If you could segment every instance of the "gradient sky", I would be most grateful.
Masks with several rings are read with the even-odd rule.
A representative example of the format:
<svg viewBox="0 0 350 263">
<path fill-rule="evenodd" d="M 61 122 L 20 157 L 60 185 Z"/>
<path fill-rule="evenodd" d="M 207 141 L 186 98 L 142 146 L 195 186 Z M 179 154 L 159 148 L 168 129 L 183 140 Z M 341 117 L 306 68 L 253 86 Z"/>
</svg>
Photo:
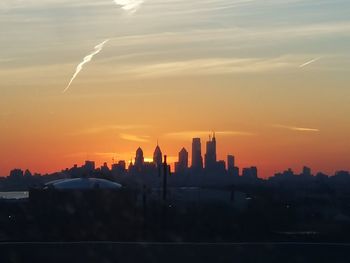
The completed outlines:
<svg viewBox="0 0 350 263">
<path fill-rule="evenodd" d="M 110 0 L 0 0 L 0 175 L 7 175 L 12 168 L 28 168 L 33 172 L 52 172 L 81 163 L 86 159 L 111 163 L 113 158 L 131 160 L 138 146 L 143 147 L 146 157 L 151 157 L 157 138 L 163 151 L 173 162 L 182 146 L 190 150 L 192 136 L 200 136 L 205 141 L 212 130 L 217 131 L 219 157 L 224 160 L 227 154 L 235 154 L 239 167 L 257 165 L 261 176 L 266 177 L 289 166 L 299 172 L 303 165 L 311 166 L 314 170 L 330 173 L 342 169 L 350 170 L 350 19 L 349 15 L 350 5 L 349 0 L 215 0 L 134 0 L 124 7 Z M 109 38 L 102 50 L 82 70 L 67 91 L 63 93 L 80 62 L 94 51 L 94 47 Z"/>
</svg>

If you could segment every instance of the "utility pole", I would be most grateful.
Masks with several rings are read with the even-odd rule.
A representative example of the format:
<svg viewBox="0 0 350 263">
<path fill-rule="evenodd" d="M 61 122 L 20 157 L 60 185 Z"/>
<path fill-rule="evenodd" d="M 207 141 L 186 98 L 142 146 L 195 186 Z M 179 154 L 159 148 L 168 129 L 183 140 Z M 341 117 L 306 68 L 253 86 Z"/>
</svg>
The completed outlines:
<svg viewBox="0 0 350 263">
<path fill-rule="evenodd" d="M 167 178 L 168 170 L 167 159 L 167 155 L 164 155 L 164 159 L 163 168 L 164 172 L 163 173 L 163 191 L 162 210 L 162 233 L 163 241 L 167 240 L 168 233 L 167 232 L 167 211 L 168 207 L 167 200 Z"/>
<path fill-rule="evenodd" d="M 163 202 L 165 203 L 167 199 L 167 178 L 168 170 L 167 159 L 167 155 L 164 155 L 164 159 L 163 168 L 164 169 L 163 174 Z"/>
</svg>

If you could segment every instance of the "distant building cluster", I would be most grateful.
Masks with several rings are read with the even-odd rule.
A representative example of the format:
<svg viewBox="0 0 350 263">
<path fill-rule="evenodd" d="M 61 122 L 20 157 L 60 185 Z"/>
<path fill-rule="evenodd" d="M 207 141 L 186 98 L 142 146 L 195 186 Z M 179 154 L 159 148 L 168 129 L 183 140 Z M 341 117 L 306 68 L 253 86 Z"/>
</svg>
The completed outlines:
<svg viewBox="0 0 350 263">
<path fill-rule="evenodd" d="M 241 182 L 252 182 L 260 180 L 257 167 L 253 166 L 240 169 L 236 164 L 236 160 L 234 155 L 228 155 L 226 161 L 217 159 L 217 140 L 214 132 L 206 143 L 205 152 L 203 156 L 202 151 L 202 143 L 200 138 L 192 138 L 191 164 L 189 157 L 189 153 L 186 148 L 182 148 L 178 154 L 178 159 L 176 163 L 175 161 L 173 174 L 168 163 L 164 162 L 163 154 L 158 142 L 153 154 L 153 160 L 146 163 L 143 151 L 140 147 L 137 149 L 134 159 L 129 162 L 122 160 L 115 162 L 109 167 L 106 162 L 100 167 L 97 168 L 94 161 L 87 161 L 81 166 L 75 165 L 60 172 L 45 175 L 33 174 L 28 170 L 15 169 L 11 171 L 5 184 L 5 177 L 0 180 L 6 188 L 15 188 L 19 185 L 34 185 L 46 181 L 67 178 L 95 177 L 115 179 L 118 178 L 142 178 L 142 181 L 148 181 L 150 185 L 158 185 L 165 173 L 170 175 L 169 183 L 175 185 L 209 185 L 217 183 L 221 185 L 231 185 L 237 183 L 237 179 Z M 326 180 L 329 178 L 341 180 L 350 180 L 350 173 L 347 171 L 338 171 L 332 177 L 322 173 L 312 174 L 311 168 L 305 166 L 301 173 L 297 174 L 291 169 L 276 174 L 268 180 L 272 182 L 298 182 L 316 179 L 321 180 Z"/>
<path fill-rule="evenodd" d="M 203 159 L 202 150 L 201 138 L 193 138 L 192 143 L 192 163 L 189 162 L 189 152 L 183 147 L 178 154 L 178 161 L 174 164 L 175 169 L 173 175 L 211 175 L 218 176 L 223 175 L 236 176 L 236 177 L 240 176 L 240 171 L 235 162 L 235 158 L 232 154 L 227 156 L 227 166 L 225 161 L 221 160 L 217 160 L 217 146 L 215 132 L 206 143 L 206 151 Z M 127 165 L 126 161 L 120 161 L 116 163 L 113 163 L 110 172 L 106 163 L 102 167 L 97 169 L 100 174 L 111 172 L 114 175 L 120 176 L 127 175 L 156 175 L 160 176 L 163 171 L 164 164 L 163 155 L 159 145 L 157 144 L 153 154 L 153 162 L 146 162 L 144 156 L 143 149 L 137 148 L 135 158 Z M 85 165 L 79 168 L 76 165 L 72 168 L 66 171 L 74 177 L 79 177 L 85 174 L 90 175 L 96 171 L 94 163 L 90 161 L 86 161 Z M 251 178 L 258 178 L 258 171 L 256 167 L 251 167 L 249 168 L 244 168 L 242 175 Z M 168 169 L 170 173 L 170 166 L 168 166 Z"/>
</svg>

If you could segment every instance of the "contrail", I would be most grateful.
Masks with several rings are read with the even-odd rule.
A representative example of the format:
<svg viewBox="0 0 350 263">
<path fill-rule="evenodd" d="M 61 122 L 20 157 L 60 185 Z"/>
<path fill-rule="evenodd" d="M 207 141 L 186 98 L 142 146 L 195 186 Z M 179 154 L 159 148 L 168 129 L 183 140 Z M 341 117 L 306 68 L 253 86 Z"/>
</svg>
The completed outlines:
<svg viewBox="0 0 350 263">
<path fill-rule="evenodd" d="M 276 124 L 274 125 L 273 126 L 273 127 L 280 128 L 288 129 L 293 131 L 308 132 L 320 132 L 320 130 L 316 128 L 311 128 L 301 127 L 291 126 Z"/>
<path fill-rule="evenodd" d="M 132 13 L 134 13 L 138 8 L 144 1 L 145 0 L 114 0 L 115 4 L 119 6 L 126 11 L 128 11 Z"/>
<path fill-rule="evenodd" d="M 309 61 L 300 65 L 299 67 L 302 68 L 307 66 L 321 59 L 320 57 L 318 58 L 316 58 Z"/>
<path fill-rule="evenodd" d="M 68 85 L 63 91 L 64 94 L 70 87 L 73 81 L 77 76 L 82 69 L 84 64 L 85 64 L 91 61 L 93 57 L 101 51 L 106 43 L 110 40 L 108 39 L 99 44 L 94 47 L 95 51 L 85 57 L 84 58 L 82 62 L 77 66 L 76 71 L 70 81 Z"/>
</svg>

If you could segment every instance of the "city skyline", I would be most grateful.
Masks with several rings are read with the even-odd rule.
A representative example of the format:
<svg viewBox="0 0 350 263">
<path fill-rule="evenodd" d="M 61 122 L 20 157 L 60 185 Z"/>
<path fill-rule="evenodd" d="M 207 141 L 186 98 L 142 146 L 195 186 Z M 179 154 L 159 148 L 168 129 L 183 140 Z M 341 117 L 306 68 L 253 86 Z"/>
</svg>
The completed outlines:
<svg viewBox="0 0 350 263">
<path fill-rule="evenodd" d="M 50 173 L 40 173 L 36 172 L 32 173 L 28 168 L 24 169 L 21 167 L 12 168 L 8 175 L 13 177 L 28 177 L 34 174 L 39 175 L 48 175 L 62 172 L 69 176 L 74 176 L 75 169 L 81 169 L 76 176 L 91 176 L 94 171 L 106 176 L 112 172 L 116 175 L 124 175 L 155 176 L 159 176 L 163 173 L 165 156 L 167 156 L 166 162 L 169 167 L 169 172 L 179 176 L 209 176 L 214 183 L 216 178 L 220 179 L 224 176 L 236 178 L 238 177 L 254 179 L 258 178 L 262 179 L 277 178 L 281 176 L 289 177 L 295 175 L 294 171 L 300 171 L 300 175 L 311 176 L 330 176 L 340 174 L 349 174 L 349 171 L 342 169 L 335 170 L 334 173 L 326 173 L 323 171 L 314 170 L 306 165 L 300 166 L 297 170 L 290 167 L 277 170 L 274 173 L 267 176 L 260 173 L 259 167 L 250 164 L 246 166 L 238 166 L 236 155 L 227 154 L 225 159 L 217 159 L 217 146 L 216 133 L 209 134 L 208 139 L 205 143 L 205 148 L 202 148 L 202 139 L 197 137 L 192 139 L 191 152 L 187 151 L 186 147 L 182 147 L 177 157 L 170 157 L 166 154 L 163 155 L 158 140 L 154 149 L 152 158 L 145 157 L 143 149 L 139 146 L 131 159 L 116 159 L 114 154 L 110 164 L 105 161 L 101 164 L 92 159 L 85 159 L 83 166 L 79 166 L 77 162 L 73 165 Z"/>
<path fill-rule="evenodd" d="M 91 158 L 98 164 L 111 163 L 112 158 L 129 160 L 140 145 L 146 159 L 152 160 L 154 147 L 157 139 L 172 163 L 176 162 L 179 150 L 184 146 L 191 153 L 191 138 L 200 137 L 204 146 L 209 132 L 215 130 L 218 141 L 217 160 L 226 160 L 226 154 L 235 154 L 238 167 L 257 166 L 262 177 L 267 177 L 288 167 L 298 170 L 305 165 L 332 175 L 336 170 L 350 170 L 350 124 L 348 120 L 350 91 L 349 58 L 350 22 L 348 12 L 350 5 L 348 0 L 265 0 L 221 0 L 199 1 L 171 0 L 119 1 L 73 0 L 4 0 L 0 2 L 1 43 L 0 67 L 1 91 L 0 116 L 0 175 L 4 176 L 15 167 L 29 168 L 33 172 L 50 173 Z"/>
</svg>

